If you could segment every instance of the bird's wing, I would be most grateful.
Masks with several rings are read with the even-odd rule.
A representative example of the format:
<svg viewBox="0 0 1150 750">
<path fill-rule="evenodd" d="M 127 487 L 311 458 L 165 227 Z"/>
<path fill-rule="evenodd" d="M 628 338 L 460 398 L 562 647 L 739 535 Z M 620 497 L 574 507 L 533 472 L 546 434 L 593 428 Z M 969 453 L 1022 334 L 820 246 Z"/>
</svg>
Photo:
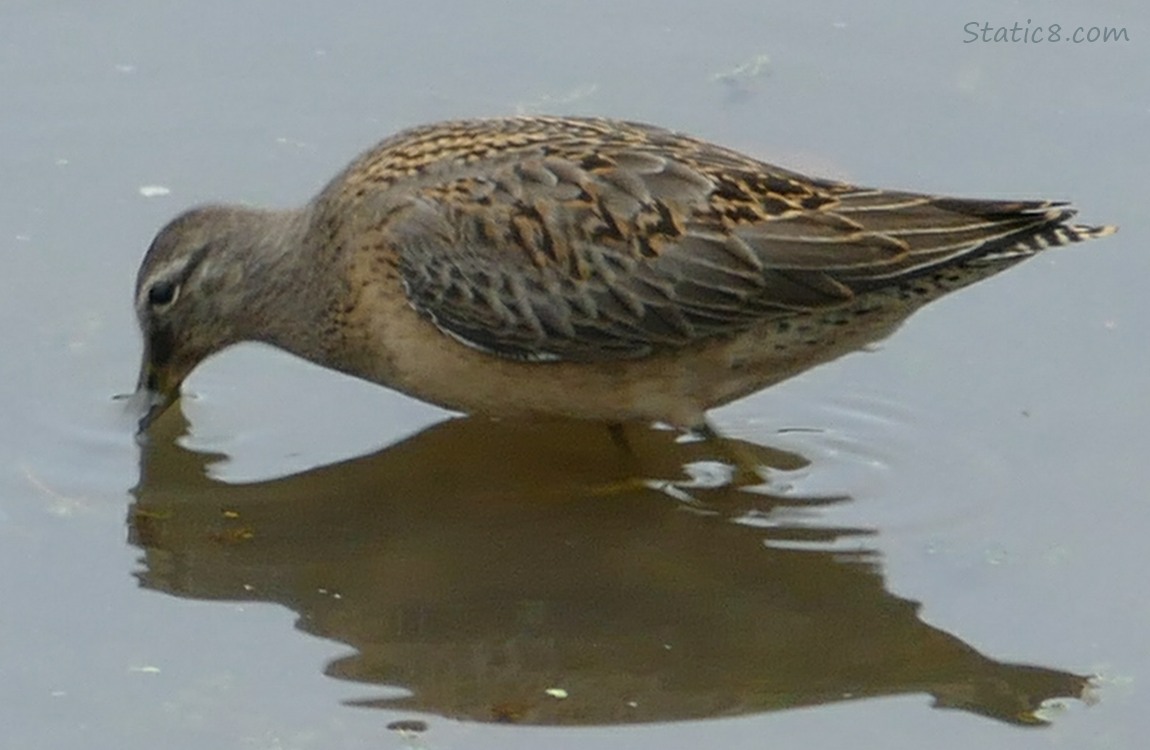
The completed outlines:
<svg viewBox="0 0 1150 750">
<path fill-rule="evenodd" d="M 972 201 L 868 189 L 810 178 L 749 159 L 741 154 L 659 129 L 633 126 L 640 135 L 626 143 L 560 148 L 551 143 L 487 157 L 476 164 L 427 171 L 388 220 L 387 230 L 411 304 L 447 333 L 468 344 L 499 355 L 521 359 L 590 361 L 633 357 L 743 330 L 760 319 L 841 305 L 861 290 L 895 283 L 941 266 L 999 252 L 1027 252 L 1079 238 L 1055 231 L 1081 229 L 1062 224 L 1072 213 L 1052 203 Z M 1019 251 L 1020 240 L 1038 237 Z"/>
</svg>

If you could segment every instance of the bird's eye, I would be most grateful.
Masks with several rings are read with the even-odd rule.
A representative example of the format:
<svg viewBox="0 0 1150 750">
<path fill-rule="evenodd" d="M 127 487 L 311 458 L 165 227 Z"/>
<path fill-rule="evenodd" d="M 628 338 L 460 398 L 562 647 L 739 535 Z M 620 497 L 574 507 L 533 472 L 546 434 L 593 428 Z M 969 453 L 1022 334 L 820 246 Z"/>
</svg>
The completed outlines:
<svg viewBox="0 0 1150 750">
<path fill-rule="evenodd" d="M 175 300 L 178 293 L 178 287 L 175 283 L 168 281 L 159 281 L 150 287 L 147 293 L 147 300 L 149 305 L 154 308 L 162 308 L 172 304 Z"/>
</svg>

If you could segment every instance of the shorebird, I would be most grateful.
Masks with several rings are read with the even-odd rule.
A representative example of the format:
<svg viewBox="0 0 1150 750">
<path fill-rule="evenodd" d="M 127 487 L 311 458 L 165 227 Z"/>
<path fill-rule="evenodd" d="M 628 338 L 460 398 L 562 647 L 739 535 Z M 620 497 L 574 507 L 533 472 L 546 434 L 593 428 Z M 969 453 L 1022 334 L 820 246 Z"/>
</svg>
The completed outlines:
<svg viewBox="0 0 1150 750">
<path fill-rule="evenodd" d="M 710 435 L 706 412 L 888 335 L 916 309 L 948 292 L 982 279 L 1050 247 L 1111 234 L 1115 227 L 1072 224 L 1073 210 L 1061 202 L 976 200 L 868 188 L 800 174 L 701 140 L 647 124 L 590 118 L 516 117 L 439 123 L 399 132 L 360 156 L 303 207 L 276 211 L 224 205 L 197 207 L 173 219 L 155 238 L 138 272 L 135 305 L 145 344 L 138 386 L 147 403 L 142 430 L 177 398 L 182 380 L 206 357 L 239 341 L 262 341 L 323 365 L 450 409 L 493 416 L 559 416 L 621 423 L 660 422 Z"/>
</svg>

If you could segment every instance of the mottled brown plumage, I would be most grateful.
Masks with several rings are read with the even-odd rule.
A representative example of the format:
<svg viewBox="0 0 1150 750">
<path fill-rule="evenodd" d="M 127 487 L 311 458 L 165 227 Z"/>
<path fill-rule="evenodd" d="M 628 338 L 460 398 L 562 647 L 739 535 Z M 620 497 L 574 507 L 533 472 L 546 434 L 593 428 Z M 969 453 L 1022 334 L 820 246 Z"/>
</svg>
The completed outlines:
<svg viewBox="0 0 1150 750">
<path fill-rule="evenodd" d="M 916 308 L 948 291 L 986 277 L 1045 248 L 1109 234 L 1115 229 L 1070 224 L 1074 211 L 1056 202 L 967 200 L 870 189 L 801 175 L 705 142 L 652 126 L 599 119 L 525 117 L 435 124 L 401 132 L 359 157 L 304 208 L 279 213 L 225 206 L 194 209 L 162 229 L 145 258 L 137 282 L 137 308 L 147 345 L 140 386 L 160 394 L 153 415 L 173 400 L 184 377 L 203 357 L 240 340 L 263 340 L 316 362 L 454 409 L 496 415 L 562 415 L 611 421 L 660 420 L 686 427 L 702 426 L 705 411 L 887 335 Z"/>
</svg>

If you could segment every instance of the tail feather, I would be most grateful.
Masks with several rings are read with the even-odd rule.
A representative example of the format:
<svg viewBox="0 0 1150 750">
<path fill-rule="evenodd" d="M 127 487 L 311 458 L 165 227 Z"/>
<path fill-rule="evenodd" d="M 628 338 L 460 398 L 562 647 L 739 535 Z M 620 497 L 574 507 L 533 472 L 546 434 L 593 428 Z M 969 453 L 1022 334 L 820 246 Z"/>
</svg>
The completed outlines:
<svg viewBox="0 0 1150 750">
<path fill-rule="evenodd" d="M 840 196 L 840 204 L 833 209 L 837 213 L 846 214 L 864 230 L 906 244 L 907 252 L 893 261 L 835 274 L 836 279 L 857 291 L 874 288 L 883 284 L 913 279 L 949 265 L 1006 265 L 1049 248 L 1113 234 L 1117 228 L 1109 225 L 1093 226 L 1068 223 L 1077 213 L 1067 203 L 1055 201 L 1000 201 L 922 196 L 879 191 L 861 190 Z"/>
</svg>

